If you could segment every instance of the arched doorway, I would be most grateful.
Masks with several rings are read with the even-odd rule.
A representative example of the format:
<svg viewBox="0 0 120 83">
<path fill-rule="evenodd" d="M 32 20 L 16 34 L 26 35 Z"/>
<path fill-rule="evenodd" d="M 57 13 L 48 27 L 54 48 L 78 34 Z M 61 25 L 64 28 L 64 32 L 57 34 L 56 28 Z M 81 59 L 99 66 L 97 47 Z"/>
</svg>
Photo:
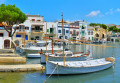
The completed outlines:
<svg viewBox="0 0 120 83">
<path fill-rule="evenodd" d="M 95 36 L 98 37 L 99 37 L 99 34 L 97 32 Z"/>
<path fill-rule="evenodd" d="M 104 34 L 103 33 L 102 38 L 104 38 Z"/>
<path fill-rule="evenodd" d="M 4 40 L 4 47 L 5 49 L 9 49 L 10 47 L 10 40 L 6 39 L 8 40 Z"/>
</svg>

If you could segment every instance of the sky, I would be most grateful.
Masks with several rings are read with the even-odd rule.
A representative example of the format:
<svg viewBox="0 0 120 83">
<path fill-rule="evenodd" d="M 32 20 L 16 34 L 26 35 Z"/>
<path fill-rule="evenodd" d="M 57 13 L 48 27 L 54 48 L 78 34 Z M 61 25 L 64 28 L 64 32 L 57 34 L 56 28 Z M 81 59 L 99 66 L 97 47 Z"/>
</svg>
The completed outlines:
<svg viewBox="0 0 120 83">
<path fill-rule="evenodd" d="M 37 15 L 44 16 L 45 21 L 49 22 L 53 21 L 60 20 L 62 19 L 61 15 L 62 11 L 63 13 L 64 20 L 71 21 L 84 20 L 89 23 L 98 23 L 111 24 L 115 24 L 120 25 L 120 0 L 0 0 L 0 4 L 4 3 L 5 5 L 9 4 L 13 5 L 14 3 L 18 8 L 22 9 L 20 10 L 26 14 L 33 15 Z"/>
</svg>

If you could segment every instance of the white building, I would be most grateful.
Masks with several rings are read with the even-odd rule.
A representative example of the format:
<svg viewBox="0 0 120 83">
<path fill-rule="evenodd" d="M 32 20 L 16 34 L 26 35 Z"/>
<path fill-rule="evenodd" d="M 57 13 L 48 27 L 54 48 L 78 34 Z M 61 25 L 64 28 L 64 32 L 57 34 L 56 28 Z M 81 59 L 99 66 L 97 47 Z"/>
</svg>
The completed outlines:
<svg viewBox="0 0 120 83">
<path fill-rule="evenodd" d="M 83 21 L 79 21 L 80 31 L 80 37 L 83 41 L 83 39 L 87 39 L 87 35 L 86 37 L 87 33 L 87 22 Z"/>
<path fill-rule="evenodd" d="M 58 22 L 45 22 L 44 25 L 45 29 L 44 27 L 44 33 L 46 36 L 46 26 L 47 28 L 47 37 L 52 37 L 53 35 L 53 27 L 54 29 L 54 37 L 57 37 L 57 26 Z"/>
<path fill-rule="evenodd" d="M 27 40 L 41 40 L 44 34 L 43 35 L 44 31 L 44 27 L 45 29 L 44 22 L 44 17 L 39 15 L 27 15 L 27 20 L 23 23 L 19 25 L 16 26 L 15 24 L 13 27 L 16 28 L 16 32 L 14 36 L 14 39 L 18 38 L 16 39 L 22 39 L 20 38 L 24 39 L 25 38 Z M 25 31 L 25 35 L 24 33 Z"/>
<path fill-rule="evenodd" d="M 69 22 L 64 21 L 63 28 L 64 26 L 64 39 L 69 39 Z M 62 27 L 62 23 L 63 22 L 59 21 L 57 27 L 57 34 L 59 39 L 62 39 L 63 35 L 62 32 L 63 34 Z"/>
<path fill-rule="evenodd" d="M 89 40 L 93 41 L 94 39 L 94 27 L 88 25 L 87 28 L 87 30 L 86 39 Z"/>
<path fill-rule="evenodd" d="M 1 26 L 3 24 L 0 24 L 0 45 L 0 49 L 7 49 L 11 48 L 11 37 L 9 37 L 9 33 L 2 27 L 4 26 Z"/>
</svg>

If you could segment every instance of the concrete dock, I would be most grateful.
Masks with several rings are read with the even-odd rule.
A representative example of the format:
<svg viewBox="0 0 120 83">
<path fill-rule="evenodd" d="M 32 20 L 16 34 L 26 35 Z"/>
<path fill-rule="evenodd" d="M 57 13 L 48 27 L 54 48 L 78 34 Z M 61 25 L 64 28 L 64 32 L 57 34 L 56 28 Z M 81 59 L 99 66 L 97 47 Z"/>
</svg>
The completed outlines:
<svg viewBox="0 0 120 83">
<path fill-rule="evenodd" d="M 0 57 L 20 57 L 18 54 L 12 53 L 0 53 Z"/>
<path fill-rule="evenodd" d="M 0 63 L 7 63 L 11 64 L 9 63 L 16 64 L 21 63 L 19 64 L 24 63 L 26 63 L 26 58 L 22 57 L 0 57 Z"/>
<path fill-rule="evenodd" d="M 22 72 L 35 71 L 44 71 L 45 69 L 45 67 L 43 65 L 39 64 L 27 64 L 23 65 L 0 65 L 0 72 Z"/>
</svg>

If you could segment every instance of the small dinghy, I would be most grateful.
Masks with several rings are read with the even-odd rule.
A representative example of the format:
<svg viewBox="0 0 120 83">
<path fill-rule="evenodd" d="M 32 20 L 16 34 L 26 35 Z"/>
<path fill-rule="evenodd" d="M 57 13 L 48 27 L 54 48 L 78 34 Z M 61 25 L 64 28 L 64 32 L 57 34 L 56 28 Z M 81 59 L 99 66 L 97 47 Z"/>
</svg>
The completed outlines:
<svg viewBox="0 0 120 83">
<path fill-rule="evenodd" d="M 87 60 L 88 56 L 89 58 L 90 52 L 89 50 L 89 52 L 85 54 L 84 52 L 77 52 L 73 53 L 70 51 L 64 51 L 65 55 L 65 60 L 68 61 L 80 61 Z M 41 63 L 46 63 L 46 57 L 47 57 L 49 61 L 63 61 L 63 53 L 61 52 L 55 52 L 54 54 L 50 53 L 45 53 L 44 55 L 41 51 Z"/>
<path fill-rule="evenodd" d="M 27 58 L 41 58 L 41 57 L 40 53 L 36 53 L 32 54 L 27 54 Z"/>
</svg>

